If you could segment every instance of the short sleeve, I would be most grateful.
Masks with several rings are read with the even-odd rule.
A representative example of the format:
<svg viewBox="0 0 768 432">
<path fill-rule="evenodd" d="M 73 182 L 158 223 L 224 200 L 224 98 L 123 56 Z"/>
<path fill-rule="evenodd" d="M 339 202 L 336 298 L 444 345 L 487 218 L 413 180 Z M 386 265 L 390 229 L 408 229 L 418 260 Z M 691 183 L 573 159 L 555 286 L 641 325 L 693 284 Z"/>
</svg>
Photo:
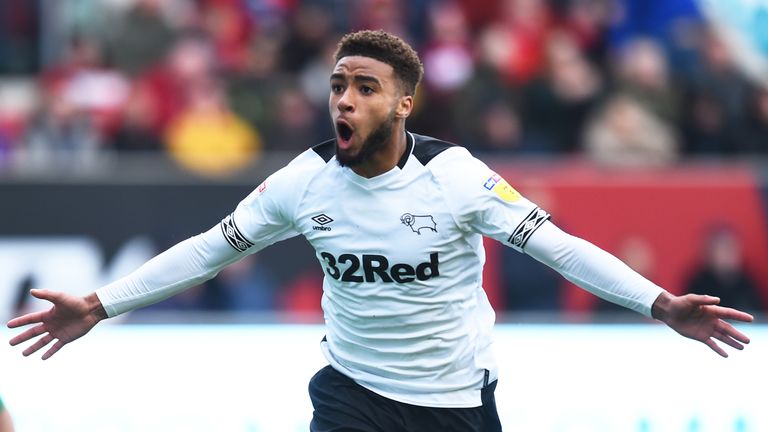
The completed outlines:
<svg viewBox="0 0 768 432">
<path fill-rule="evenodd" d="M 475 158 L 464 148 L 458 147 L 446 151 L 432 162 L 437 164 L 433 169 L 443 185 L 443 189 L 455 218 L 460 228 L 487 236 L 519 251 L 523 250 L 529 238 L 551 215 L 524 197 L 513 188 L 509 183 L 480 160 Z"/>
</svg>

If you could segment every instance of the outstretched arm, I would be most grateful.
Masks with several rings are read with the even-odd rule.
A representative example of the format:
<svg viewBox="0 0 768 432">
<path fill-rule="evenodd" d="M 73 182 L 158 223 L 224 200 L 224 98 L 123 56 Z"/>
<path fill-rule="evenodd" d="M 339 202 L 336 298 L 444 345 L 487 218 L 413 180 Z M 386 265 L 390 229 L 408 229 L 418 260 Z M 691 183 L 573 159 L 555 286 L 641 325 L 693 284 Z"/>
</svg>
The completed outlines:
<svg viewBox="0 0 768 432">
<path fill-rule="evenodd" d="M 47 290 L 32 290 L 32 296 L 49 301 L 53 304 L 48 310 L 30 313 L 9 321 L 7 326 L 14 328 L 29 325 L 35 325 L 12 339 L 10 345 L 16 345 L 36 337 L 41 337 L 22 352 L 26 356 L 34 353 L 56 340 L 52 347 L 43 354 L 43 360 L 51 357 L 65 345 L 88 333 L 97 323 L 106 318 L 158 302 L 215 276 L 223 267 L 245 255 L 230 246 L 222 235 L 220 228 L 216 226 L 207 232 L 184 241 L 153 258 L 131 274 L 84 297 Z"/>
<path fill-rule="evenodd" d="M 662 321 L 681 335 L 700 341 L 722 356 L 727 357 L 727 353 L 717 344 L 716 339 L 736 349 L 743 349 L 743 344 L 749 343 L 749 339 L 724 320 L 751 322 L 753 316 L 737 310 L 718 306 L 719 299 L 715 297 L 694 295 L 675 296 L 649 281 L 612 255 L 589 242 L 567 234 L 548 221 L 532 234 L 524 250 L 529 255 L 549 266 L 580 287 L 602 298 Z"/>
<path fill-rule="evenodd" d="M 266 181 L 239 204 L 233 213 L 206 232 L 183 241 L 153 258 L 129 275 L 98 289 L 90 296 L 80 297 L 46 291 L 34 291 L 34 295 L 52 302 L 53 306 L 47 311 L 28 314 L 8 322 L 10 327 L 37 324 L 11 340 L 14 345 L 38 336 L 42 337 L 23 352 L 30 355 L 57 339 L 53 347 L 44 354 L 43 358 L 48 358 L 68 343 L 84 335 L 103 318 L 111 317 L 158 302 L 214 277 L 224 267 L 271 244 L 297 235 L 292 222 L 291 210 L 303 189 L 296 187 L 296 178 L 310 178 L 305 171 L 324 167 L 324 161 L 311 150 L 307 150 L 288 165 L 268 178 L 269 188 Z"/>
</svg>

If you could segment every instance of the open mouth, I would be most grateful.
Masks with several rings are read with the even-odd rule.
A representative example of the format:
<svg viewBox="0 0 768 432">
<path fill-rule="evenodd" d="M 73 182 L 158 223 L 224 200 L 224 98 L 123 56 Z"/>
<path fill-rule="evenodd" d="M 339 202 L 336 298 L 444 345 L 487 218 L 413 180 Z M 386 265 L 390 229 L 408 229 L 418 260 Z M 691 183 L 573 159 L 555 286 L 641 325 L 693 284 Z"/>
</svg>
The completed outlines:
<svg viewBox="0 0 768 432">
<path fill-rule="evenodd" d="M 343 122 L 336 122 L 336 129 L 339 136 L 343 141 L 347 141 L 351 138 L 353 133 L 353 129 L 347 123 Z"/>
</svg>

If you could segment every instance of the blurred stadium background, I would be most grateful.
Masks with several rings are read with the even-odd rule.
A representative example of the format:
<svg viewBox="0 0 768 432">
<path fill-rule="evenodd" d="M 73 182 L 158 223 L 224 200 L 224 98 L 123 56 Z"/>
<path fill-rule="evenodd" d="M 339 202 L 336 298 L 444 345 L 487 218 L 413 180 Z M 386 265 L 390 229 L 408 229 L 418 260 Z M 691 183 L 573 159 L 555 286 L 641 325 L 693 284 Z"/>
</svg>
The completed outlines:
<svg viewBox="0 0 768 432">
<path fill-rule="evenodd" d="M 384 28 L 410 41 L 421 55 L 427 70 L 408 129 L 460 143 L 489 164 L 521 192 L 551 212 L 556 223 L 619 256 L 639 272 L 674 293 L 705 292 L 721 296 L 723 303 L 762 315 L 768 307 L 768 0 L 657 0 L 119 0 L 0 0 L 0 319 L 45 306 L 26 294 L 31 286 L 85 293 L 126 273 L 168 246 L 213 226 L 269 174 L 306 147 L 332 136 L 327 106 L 329 58 L 340 35 L 353 29 Z M 322 360 L 316 343 L 322 335 L 320 303 L 322 273 L 304 239 L 292 239 L 229 267 L 212 281 L 165 302 L 114 320 L 119 326 L 105 326 L 45 364 L 21 357 L 18 350 L 0 349 L 0 392 L 22 431 L 84 430 L 305 430 L 311 410 L 304 386 Z M 506 428 L 529 431 L 768 431 L 768 415 L 745 392 L 768 387 L 759 359 L 766 359 L 764 325 L 749 326 L 756 343 L 727 361 L 581 291 L 524 256 L 489 241 L 484 285 L 497 311 L 502 377 L 498 399 Z M 688 391 L 659 390 L 658 378 L 682 384 Z M 85 377 L 89 383 L 72 396 L 74 377 Z"/>
</svg>

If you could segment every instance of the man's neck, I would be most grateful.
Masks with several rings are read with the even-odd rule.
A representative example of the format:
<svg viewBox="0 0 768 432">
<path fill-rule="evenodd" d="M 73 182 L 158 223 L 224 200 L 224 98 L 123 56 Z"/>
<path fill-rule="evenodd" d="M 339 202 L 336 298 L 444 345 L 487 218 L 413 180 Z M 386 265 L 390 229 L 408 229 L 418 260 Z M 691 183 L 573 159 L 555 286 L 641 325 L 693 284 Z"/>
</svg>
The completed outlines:
<svg viewBox="0 0 768 432">
<path fill-rule="evenodd" d="M 407 147 L 407 139 L 404 127 L 395 129 L 399 131 L 394 133 L 387 144 L 379 151 L 372 155 L 370 159 L 358 165 L 351 168 L 353 172 L 362 177 L 367 178 L 372 178 L 389 171 L 397 165 L 402 157 Z"/>
</svg>

